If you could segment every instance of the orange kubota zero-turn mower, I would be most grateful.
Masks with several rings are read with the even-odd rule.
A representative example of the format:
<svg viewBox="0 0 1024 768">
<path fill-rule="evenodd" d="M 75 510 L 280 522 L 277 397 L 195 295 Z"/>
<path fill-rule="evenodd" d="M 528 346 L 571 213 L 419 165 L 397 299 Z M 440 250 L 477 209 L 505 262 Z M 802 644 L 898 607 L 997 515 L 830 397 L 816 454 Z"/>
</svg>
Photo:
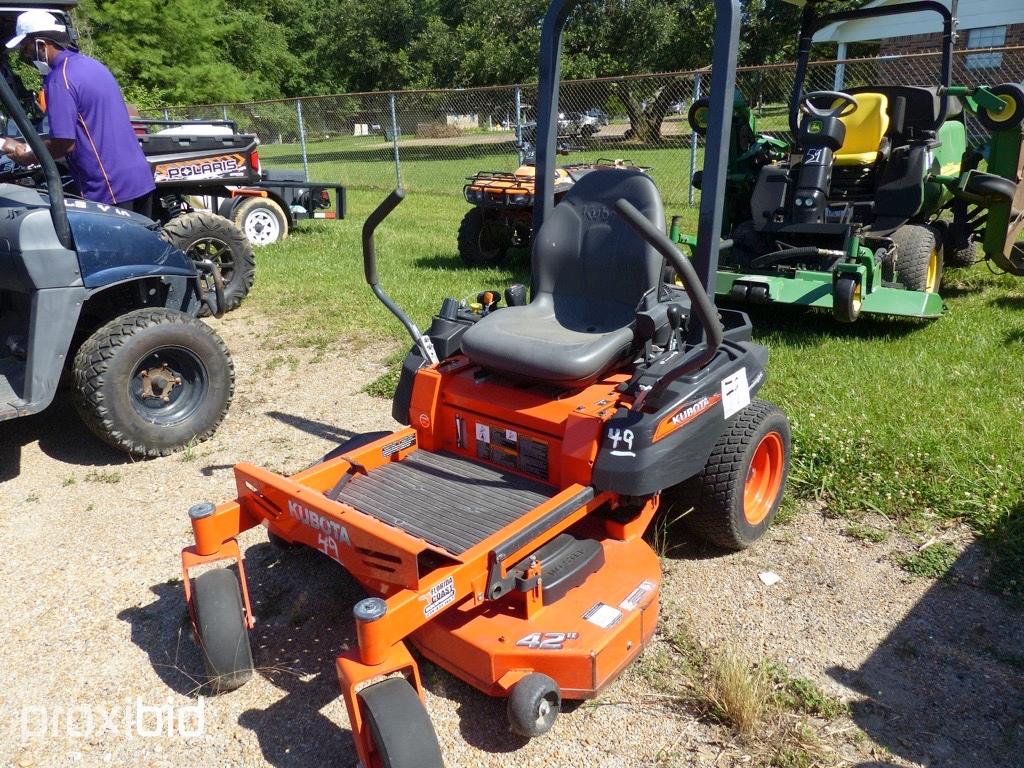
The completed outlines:
<svg viewBox="0 0 1024 768">
<path fill-rule="evenodd" d="M 652 179 L 640 172 L 597 169 L 580 179 L 556 207 L 552 201 L 561 32 L 575 0 L 554 0 L 543 25 L 539 90 L 540 119 L 532 302 L 513 286 L 502 309 L 491 299 L 478 314 L 446 299 L 427 334 L 421 333 L 378 285 L 373 232 L 405 195 L 398 189 L 370 216 L 363 229 L 365 273 L 374 292 L 415 339 L 395 401 L 396 416 L 408 426 L 386 436 L 344 445 L 330 458 L 289 478 L 243 463 L 235 467 L 239 498 L 223 505 L 197 504 L 190 511 L 196 543 L 182 552 L 186 597 L 213 689 L 230 690 L 245 682 L 254 666 L 246 631 L 254 625 L 237 534 L 262 523 L 274 540 L 309 545 L 342 564 L 371 595 L 354 606 L 357 646 L 338 655 L 336 667 L 359 757 L 364 766 L 439 767 L 442 754 L 425 708 L 420 674 L 407 640 L 427 659 L 490 695 L 507 697 L 510 725 L 522 735 L 537 736 L 550 729 L 563 699 L 593 698 L 641 652 L 656 630 L 661 578 L 658 557 L 642 537 L 661 505 L 678 504 L 695 531 L 725 549 L 746 548 L 763 533 L 779 506 L 788 468 L 790 431 L 782 411 L 753 397 L 764 382 L 767 350 L 750 342 L 750 322 L 742 312 L 717 310 L 708 294 L 717 263 L 740 15 L 739 0 L 715 0 L 718 15 L 708 137 L 696 270 L 666 238 L 662 202 Z M 213 568 L 191 578 L 196 565 L 237 559 L 242 588 L 229 568 Z M 666 258 L 682 276 L 686 289 L 660 281 Z"/>
</svg>

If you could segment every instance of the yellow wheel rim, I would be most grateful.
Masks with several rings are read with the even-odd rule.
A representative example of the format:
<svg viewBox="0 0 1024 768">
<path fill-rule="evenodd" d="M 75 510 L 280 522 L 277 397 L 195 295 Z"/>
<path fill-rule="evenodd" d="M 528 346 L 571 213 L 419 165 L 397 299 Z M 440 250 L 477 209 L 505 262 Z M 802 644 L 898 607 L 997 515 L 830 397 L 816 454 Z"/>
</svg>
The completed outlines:
<svg viewBox="0 0 1024 768">
<path fill-rule="evenodd" d="M 862 286 L 858 281 L 854 289 L 852 300 L 852 308 L 855 316 L 860 312 L 862 305 Z"/>
<path fill-rule="evenodd" d="M 998 95 L 998 97 L 1006 106 L 999 114 L 988 110 L 988 118 L 994 122 L 999 123 L 1007 122 L 1012 119 L 1016 113 L 1018 108 L 1016 100 L 1011 95 Z"/>
<path fill-rule="evenodd" d="M 936 247 L 931 253 L 929 258 L 926 285 L 926 291 L 931 292 L 935 292 L 937 288 L 938 262 L 938 251 Z"/>
</svg>

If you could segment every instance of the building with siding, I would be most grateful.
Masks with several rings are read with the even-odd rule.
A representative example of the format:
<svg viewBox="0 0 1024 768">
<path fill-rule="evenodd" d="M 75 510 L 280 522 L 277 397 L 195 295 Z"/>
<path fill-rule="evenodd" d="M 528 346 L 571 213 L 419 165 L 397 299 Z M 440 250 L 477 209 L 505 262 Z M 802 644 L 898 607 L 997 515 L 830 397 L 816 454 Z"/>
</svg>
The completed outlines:
<svg viewBox="0 0 1024 768">
<path fill-rule="evenodd" d="M 964 54 L 961 59 L 965 70 L 985 70 L 987 81 L 994 82 L 1020 79 L 1020 74 L 1003 67 L 1004 52 L 989 49 L 1024 45 L 1024 0 L 960 0 L 958 7 L 959 31 L 956 47 L 958 51 L 979 51 Z M 836 23 L 822 29 L 815 36 L 815 42 L 838 42 L 837 58 L 845 58 L 847 45 L 854 42 L 879 41 L 879 57 L 921 53 L 938 50 L 941 45 L 941 20 L 935 13 L 920 12 L 901 15 Z M 899 5 L 902 0 L 873 0 L 864 7 Z M 942 0 L 948 7 L 951 0 Z"/>
</svg>

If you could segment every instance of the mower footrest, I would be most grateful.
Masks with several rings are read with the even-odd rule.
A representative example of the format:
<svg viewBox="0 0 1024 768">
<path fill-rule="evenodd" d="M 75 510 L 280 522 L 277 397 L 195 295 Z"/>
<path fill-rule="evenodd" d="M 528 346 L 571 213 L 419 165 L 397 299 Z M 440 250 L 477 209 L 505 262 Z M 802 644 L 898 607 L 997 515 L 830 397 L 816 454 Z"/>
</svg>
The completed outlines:
<svg viewBox="0 0 1024 768">
<path fill-rule="evenodd" d="M 524 573 L 533 557 L 541 563 L 542 592 L 544 604 L 548 605 L 562 598 L 567 592 L 583 583 L 589 575 L 601 567 L 605 562 L 603 549 L 598 541 L 591 539 L 579 539 L 568 533 L 563 533 L 537 550 L 516 566 L 516 570 L 522 569 Z"/>
</svg>

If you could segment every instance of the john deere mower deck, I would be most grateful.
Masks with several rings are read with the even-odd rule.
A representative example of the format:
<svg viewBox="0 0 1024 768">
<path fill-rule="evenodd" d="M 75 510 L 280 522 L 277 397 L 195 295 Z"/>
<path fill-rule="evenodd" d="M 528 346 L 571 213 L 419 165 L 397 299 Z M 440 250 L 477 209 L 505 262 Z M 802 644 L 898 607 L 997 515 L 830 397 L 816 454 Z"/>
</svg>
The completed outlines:
<svg viewBox="0 0 1024 768">
<path fill-rule="evenodd" d="M 552 726 L 562 700 L 594 697 L 642 651 L 656 628 L 661 578 L 658 557 L 642 537 L 662 503 L 683 504 L 693 530 L 721 548 L 744 549 L 764 532 L 780 504 L 789 464 L 789 426 L 781 410 L 753 398 L 764 383 L 767 350 L 750 342 L 751 326 L 745 314 L 716 309 L 705 288 L 715 271 L 740 14 L 739 0 L 719 0 L 709 123 L 722 128 L 709 137 L 696 268 L 666 238 L 661 198 L 652 180 L 643 174 L 598 168 L 585 176 L 554 206 L 554 167 L 561 32 L 575 0 L 553 0 L 542 33 L 539 99 L 541 109 L 532 300 L 516 285 L 473 312 L 448 298 L 424 335 L 379 286 L 373 231 L 405 198 L 397 189 L 371 215 L 362 230 L 366 281 L 413 338 L 393 408 L 406 429 L 345 444 L 339 454 L 289 478 L 246 464 L 236 465 L 238 499 L 221 505 L 199 504 L 189 510 L 196 543 L 182 552 L 186 597 L 213 690 L 231 690 L 246 681 L 254 666 L 246 630 L 254 625 L 237 534 L 263 523 L 274 541 L 311 546 L 344 566 L 371 595 L 354 606 L 357 645 L 337 657 L 337 672 L 359 758 L 366 767 L 433 768 L 443 762 L 424 704 L 419 671 L 405 640 L 430 660 L 489 695 L 507 697 L 511 727 L 524 736 L 540 736 Z M 221 567 L 192 577 L 195 566 L 237 559 L 242 586 Z M 666 258 L 683 277 L 686 289 L 662 283 Z"/>
<path fill-rule="evenodd" d="M 973 262 L 974 242 L 981 239 L 986 257 L 1005 271 L 1024 275 L 1024 243 L 1018 241 L 1024 194 L 1021 183 L 1021 125 L 1024 120 L 1024 88 L 1015 84 L 969 87 L 951 85 L 956 6 L 925 0 L 869 7 L 818 16 L 819 0 L 789 0 L 804 7 L 796 74 L 790 105 L 790 126 L 796 143 L 787 157 L 778 151 L 777 140 L 756 136 L 749 110 L 737 102 L 730 159 L 732 185 L 727 194 L 728 219 L 723 230 L 731 245 L 717 273 L 715 292 L 741 302 L 794 304 L 831 309 L 837 319 L 851 323 L 864 312 L 934 319 L 944 310 L 939 292 L 944 262 L 960 265 Z M 943 21 L 943 59 L 936 86 L 873 84 L 840 91 L 804 92 L 813 35 L 831 23 L 923 11 L 937 13 Z M 969 150 L 964 116 L 965 108 L 993 133 L 987 147 Z M 703 132 L 701 103 L 689 113 L 695 130 Z M 693 246 L 695 239 L 676 234 L 675 241 Z M 984 155 L 988 171 L 978 170 Z"/>
</svg>

